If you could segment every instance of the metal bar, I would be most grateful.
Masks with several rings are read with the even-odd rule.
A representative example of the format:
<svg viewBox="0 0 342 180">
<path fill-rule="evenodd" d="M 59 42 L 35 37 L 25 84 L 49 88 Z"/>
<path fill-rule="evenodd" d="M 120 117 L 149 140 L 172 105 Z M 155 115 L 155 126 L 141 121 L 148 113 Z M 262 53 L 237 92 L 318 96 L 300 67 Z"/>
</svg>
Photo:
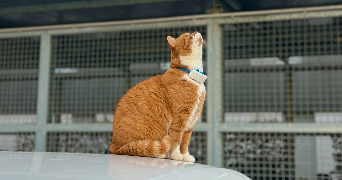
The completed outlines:
<svg viewBox="0 0 342 180">
<path fill-rule="evenodd" d="M 207 77 L 208 75 L 207 86 L 206 100 L 207 110 L 207 123 L 210 130 L 207 134 L 207 164 L 209 165 L 213 165 L 213 146 L 212 148 L 213 134 L 212 130 L 213 128 L 213 106 L 212 93 L 213 89 L 212 87 L 213 82 L 212 80 L 214 71 L 212 70 L 213 68 L 213 64 L 208 61 L 210 59 L 214 56 L 215 56 L 214 51 L 212 45 L 214 42 L 214 38 L 213 40 L 214 35 L 213 28 L 213 23 L 211 19 L 207 27 L 207 54 Z"/>
<path fill-rule="evenodd" d="M 34 124 L 1 124 L 0 127 L 0 133 L 9 133 L 26 132 L 35 132 L 36 130 L 36 125 Z"/>
<path fill-rule="evenodd" d="M 15 31 L 17 32 L 13 31 L 15 32 L 4 33 L 6 32 L 2 33 L 0 32 L 0 38 L 11 38 L 26 37 L 30 37 L 39 36 L 45 31 L 25 31 L 27 32 Z M 1 32 L 2 30 L 0 29 Z"/>
<path fill-rule="evenodd" d="M 223 132 L 245 132 L 268 133 L 313 133 L 317 134 L 328 133 L 342 133 L 342 124 L 312 123 L 259 123 L 261 124 L 253 123 L 219 123 L 219 127 L 216 131 Z M 46 124 L 46 132 L 97 132 L 101 131 L 108 132 L 112 132 L 112 124 Z M 0 128 L 0 132 L 3 133 L 31 132 L 36 132 L 36 125 L 30 124 L 1 124 Z M 210 132 L 209 125 L 206 123 L 197 123 L 194 129 L 195 132 Z"/>
<path fill-rule="evenodd" d="M 208 111 L 208 123 L 211 130 L 208 134 L 208 145 L 212 144 L 212 146 L 208 146 L 208 157 L 212 157 L 208 160 L 208 164 L 220 167 L 221 145 L 220 133 L 217 131 L 219 127 L 219 122 L 221 121 L 222 103 L 222 70 L 221 47 L 221 28 L 219 24 L 214 20 L 210 20 L 208 28 L 208 58 L 207 62 L 208 66 L 208 91 L 207 95 Z"/>
<path fill-rule="evenodd" d="M 40 55 L 39 70 L 38 87 L 38 91 L 37 114 L 37 124 L 35 144 L 35 151 L 45 151 L 46 143 L 46 126 L 48 115 L 49 96 L 50 66 L 51 37 L 48 33 L 45 33 L 41 35 L 40 47 Z"/>
<path fill-rule="evenodd" d="M 72 24 L 64 25 L 37 26 L 33 27 L 17 28 L 9 28 L 0 30 L 0 33 L 9 32 L 14 32 L 31 31 L 38 30 L 61 29 L 75 28 L 86 27 L 97 27 L 101 26 L 122 25 L 133 24 L 154 23 L 158 23 L 174 21 L 197 20 L 201 19 L 220 18 L 225 18 L 222 20 L 229 20 L 226 18 L 232 19 L 236 19 L 236 17 L 249 16 L 255 16 L 246 18 L 252 18 L 252 19 L 265 17 L 266 18 L 270 17 L 265 15 L 293 13 L 297 13 L 305 15 L 313 14 L 318 14 L 322 15 L 327 14 L 327 16 L 335 13 L 325 12 L 321 12 L 309 13 L 315 11 L 326 11 L 337 12 L 335 10 L 342 10 L 342 5 L 333 5 L 331 6 L 320 6 L 316 7 L 296 8 L 283 9 L 271 10 L 253 11 L 243 12 L 225 13 L 215 14 L 208 14 L 185 16 L 173 17 L 163 18 L 159 18 L 136 20 L 114 21 L 109 22 L 87 23 Z M 290 14 L 287 14 L 288 18 L 292 18 Z M 262 19 L 258 20 L 262 22 Z"/>
<path fill-rule="evenodd" d="M 163 25 L 165 24 L 169 24 L 169 25 L 165 27 L 172 27 L 172 25 L 182 23 L 185 25 L 203 25 L 203 22 L 207 22 L 204 20 L 200 20 L 191 18 L 182 20 L 182 15 L 181 17 L 177 17 L 181 20 L 176 19 L 171 21 L 163 20 L 162 19 L 164 18 L 152 19 L 135 20 L 117 21 L 106 22 L 90 23 L 70 24 L 62 25 L 40 26 L 31 27 L 17 28 L 12 28 L 0 29 L 0 33 L 21 32 L 32 31 L 55 30 L 59 30 L 64 29 L 61 31 L 50 31 L 53 33 L 57 34 L 65 31 L 66 30 L 73 32 L 75 31 L 77 33 L 75 29 L 84 28 L 91 29 L 91 31 L 97 30 L 102 31 L 107 31 L 112 29 L 103 30 L 104 27 L 109 26 L 117 26 L 128 27 L 132 28 L 133 27 L 137 27 L 136 29 L 149 26 L 149 28 L 164 27 Z M 136 26 L 138 25 L 143 25 L 141 26 Z M 179 22 L 174 22 L 177 21 Z"/>
<path fill-rule="evenodd" d="M 330 123 L 332 124 L 322 123 L 220 123 L 218 130 L 221 132 L 244 132 L 267 133 L 313 133 L 317 134 L 326 133 L 341 133 L 342 131 L 342 124 L 338 124 Z"/>
<path fill-rule="evenodd" d="M 143 24 L 136 24 L 132 23 L 124 25 L 120 25 L 120 22 L 116 25 L 106 26 L 92 26 L 88 24 L 90 26 L 84 26 L 70 27 L 67 25 L 60 25 L 63 26 L 67 26 L 69 27 L 52 29 L 48 30 L 49 35 L 75 34 L 80 33 L 103 32 L 107 32 L 131 30 L 136 30 L 151 29 L 153 26 L 153 29 L 160 28 L 168 28 L 178 26 L 196 26 L 207 25 L 207 20 L 188 20 L 190 21 L 170 22 L 149 23 Z M 24 30 L 24 32 L 20 30 L 18 32 L 14 31 L 7 31 L 10 29 L 5 29 L 1 30 L 0 28 L 0 38 L 3 37 L 8 37 L 31 36 L 37 36 L 47 31 L 45 30 L 41 30 L 33 31 L 35 30 L 30 30 L 31 27 L 29 27 L 28 31 Z M 35 29 L 35 27 L 31 28 Z"/>
<path fill-rule="evenodd" d="M 83 124 L 47 124 L 46 127 L 47 132 L 112 132 L 112 124 L 97 124 L 85 123 Z"/>
<path fill-rule="evenodd" d="M 207 132 L 211 130 L 208 128 L 208 124 L 206 123 L 196 123 L 195 128 L 194 126 L 194 131 L 197 132 Z"/>
<path fill-rule="evenodd" d="M 181 26 L 196 26 L 207 25 L 207 20 L 186 20 L 188 21 L 168 22 L 162 22 L 154 23 L 156 22 L 142 23 L 137 23 L 131 22 L 128 24 L 120 24 L 102 27 L 100 26 L 95 27 L 93 26 L 80 26 L 67 29 L 53 29 L 48 31 L 51 35 L 59 34 L 57 35 L 64 34 L 87 33 L 94 32 L 118 31 L 135 30 L 153 29 L 164 28 L 171 28 L 176 26 L 180 27 Z M 1 29 L 0 32 L 1 34 Z"/>
<path fill-rule="evenodd" d="M 47 124 L 46 127 L 46 131 L 49 132 L 112 132 L 112 124 L 108 123 L 99 124 L 85 123 L 83 124 Z M 207 127 L 206 123 L 199 123 L 195 125 L 194 131 L 199 132 L 204 132 L 208 131 L 208 127 Z"/>
<path fill-rule="evenodd" d="M 300 12 L 288 14 L 273 14 L 261 15 L 263 14 L 253 16 L 239 17 L 223 18 L 219 18 L 218 21 L 221 24 L 230 24 L 237 23 L 252 22 L 271 21 L 287 20 L 302 19 L 315 18 L 334 17 L 340 16 L 342 15 L 342 11 L 340 10 L 335 10 L 331 11 L 327 11 L 309 12 Z"/>
</svg>

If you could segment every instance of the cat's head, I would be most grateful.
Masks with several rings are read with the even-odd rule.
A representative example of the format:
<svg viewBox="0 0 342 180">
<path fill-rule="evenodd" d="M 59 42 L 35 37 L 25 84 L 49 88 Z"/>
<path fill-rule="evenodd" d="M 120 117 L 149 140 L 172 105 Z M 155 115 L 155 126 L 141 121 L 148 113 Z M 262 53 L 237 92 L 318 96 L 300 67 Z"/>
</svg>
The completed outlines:
<svg viewBox="0 0 342 180">
<path fill-rule="evenodd" d="M 177 68 L 181 67 L 186 68 L 189 70 L 194 70 L 198 69 L 203 72 L 202 57 L 202 44 L 203 40 L 201 34 L 197 32 L 195 32 L 191 34 L 189 33 L 185 33 L 180 36 L 176 39 L 175 39 L 170 36 L 166 37 L 171 50 L 171 62 L 170 67 L 173 68 Z"/>
</svg>

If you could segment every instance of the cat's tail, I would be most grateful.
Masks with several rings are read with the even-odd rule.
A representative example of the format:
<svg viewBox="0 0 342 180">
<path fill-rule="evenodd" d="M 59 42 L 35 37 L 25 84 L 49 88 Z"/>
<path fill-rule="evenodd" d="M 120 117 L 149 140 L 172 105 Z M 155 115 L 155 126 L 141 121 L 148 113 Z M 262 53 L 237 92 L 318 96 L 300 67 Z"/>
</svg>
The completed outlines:
<svg viewBox="0 0 342 180">
<path fill-rule="evenodd" d="M 171 146 L 171 136 L 167 135 L 160 141 L 146 140 L 142 140 L 131 142 L 123 146 L 113 153 L 116 154 L 129 155 L 138 156 L 142 156 L 157 157 L 161 155 L 166 154 L 169 150 Z"/>
</svg>

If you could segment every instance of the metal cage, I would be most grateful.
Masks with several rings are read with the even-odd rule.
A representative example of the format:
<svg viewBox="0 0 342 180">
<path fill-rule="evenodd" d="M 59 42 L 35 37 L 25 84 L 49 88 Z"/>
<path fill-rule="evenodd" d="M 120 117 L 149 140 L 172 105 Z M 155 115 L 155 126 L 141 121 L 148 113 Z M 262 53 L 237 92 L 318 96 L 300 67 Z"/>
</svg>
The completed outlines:
<svg viewBox="0 0 342 180">
<path fill-rule="evenodd" d="M 185 32 L 199 31 L 204 36 L 204 69 L 209 78 L 206 83 L 207 97 L 200 121 L 196 124 L 189 149 L 199 163 L 235 169 L 254 179 L 334 179 L 342 177 L 341 155 L 342 109 L 341 81 L 342 73 L 341 47 L 342 7 L 333 7 L 293 9 L 274 11 L 231 13 L 133 21 L 83 24 L 0 30 L 0 150 L 99 153 L 109 153 L 108 147 L 111 139 L 113 114 L 119 100 L 127 90 L 142 80 L 165 72 L 169 67 L 170 54 L 166 39 L 167 34 L 176 37 Z"/>
</svg>

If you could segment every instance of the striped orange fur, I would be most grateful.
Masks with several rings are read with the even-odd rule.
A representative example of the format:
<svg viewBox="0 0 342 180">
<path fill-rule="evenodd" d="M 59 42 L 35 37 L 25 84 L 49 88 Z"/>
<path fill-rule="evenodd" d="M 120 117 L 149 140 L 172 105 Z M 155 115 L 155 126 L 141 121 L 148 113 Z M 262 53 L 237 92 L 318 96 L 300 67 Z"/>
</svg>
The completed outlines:
<svg viewBox="0 0 342 180">
<path fill-rule="evenodd" d="M 202 44 L 203 40 L 199 32 L 191 33 L 186 33 L 175 39 L 169 36 L 167 38 L 171 51 L 171 68 L 162 75 L 158 75 L 139 83 L 128 91 L 122 98 L 119 103 L 115 112 L 113 123 L 113 135 L 110 150 L 112 154 L 121 154 L 139 156 L 145 156 L 163 158 L 168 158 L 193 162 L 195 161 L 194 157 L 189 154 L 188 147 L 192 130 L 201 113 L 206 94 L 204 84 L 196 82 L 190 78 L 188 73 L 177 68 L 185 68 L 189 70 L 196 69 L 203 71 L 202 58 Z"/>
</svg>

